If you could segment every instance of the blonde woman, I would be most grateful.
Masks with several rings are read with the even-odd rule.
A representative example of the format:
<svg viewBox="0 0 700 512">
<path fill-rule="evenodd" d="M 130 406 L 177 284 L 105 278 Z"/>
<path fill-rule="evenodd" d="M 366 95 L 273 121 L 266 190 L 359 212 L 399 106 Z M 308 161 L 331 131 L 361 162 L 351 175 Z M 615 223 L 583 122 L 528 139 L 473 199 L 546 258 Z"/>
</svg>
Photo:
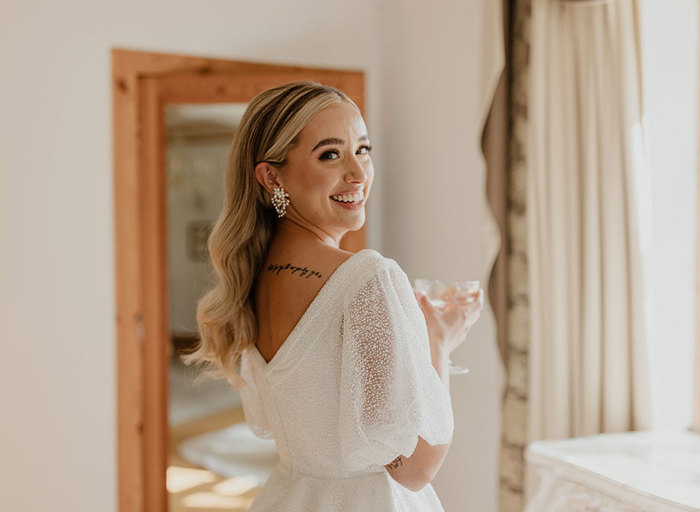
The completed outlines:
<svg viewBox="0 0 700 512">
<path fill-rule="evenodd" d="M 197 315 L 201 338 L 195 351 L 183 357 L 185 362 L 203 364 L 206 376 L 225 377 L 240 393 L 247 423 L 256 435 L 276 441 L 280 462 L 254 500 L 250 512 L 283 511 L 440 511 L 444 509 L 430 482 L 437 473 L 449 449 L 454 427 L 449 389 L 448 356 L 478 317 L 483 299 L 475 309 L 463 310 L 449 324 L 428 301 L 413 291 L 408 278 L 396 262 L 369 248 L 353 254 L 338 248 L 343 235 L 362 227 L 374 177 L 370 140 L 360 110 L 342 91 L 313 82 L 293 82 L 261 92 L 248 106 L 233 141 L 227 164 L 223 209 L 209 239 L 209 251 L 218 279 L 216 285 L 199 301 Z"/>
</svg>

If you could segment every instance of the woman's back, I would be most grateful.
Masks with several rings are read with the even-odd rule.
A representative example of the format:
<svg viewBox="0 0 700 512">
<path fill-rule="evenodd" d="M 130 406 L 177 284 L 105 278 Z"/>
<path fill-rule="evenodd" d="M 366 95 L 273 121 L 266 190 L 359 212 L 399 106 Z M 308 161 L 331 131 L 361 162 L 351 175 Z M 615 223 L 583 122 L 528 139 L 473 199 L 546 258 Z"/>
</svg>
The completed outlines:
<svg viewBox="0 0 700 512">
<path fill-rule="evenodd" d="M 354 253 L 348 252 L 321 244 L 321 246 L 296 251 L 271 249 L 267 255 L 255 282 L 253 297 L 258 329 L 256 344 L 259 352 L 267 362 L 271 360 L 292 331 L 333 272 Z"/>
<path fill-rule="evenodd" d="M 324 282 L 318 291 L 307 285 L 304 295 L 316 294 L 290 331 L 271 358 L 266 360 L 255 346 L 247 348 L 242 354 L 241 374 L 249 384 L 241 393 L 246 420 L 254 433 L 261 437 L 275 438 L 280 462 L 250 508 L 251 512 L 281 510 L 318 510 L 351 511 L 369 510 L 440 511 L 442 507 L 432 487 L 428 485 L 418 492 L 411 491 L 396 482 L 384 468 L 399 452 L 409 456 L 415 448 L 419 435 L 432 444 L 444 444 L 452 437 L 453 421 L 449 393 L 432 367 L 425 323 L 407 277 L 395 262 L 370 249 L 365 249 L 344 259 L 339 266 L 323 276 Z M 269 280 L 269 294 L 275 289 Z M 261 300 L 267 289 L 261 288 Z"/>
</svg>

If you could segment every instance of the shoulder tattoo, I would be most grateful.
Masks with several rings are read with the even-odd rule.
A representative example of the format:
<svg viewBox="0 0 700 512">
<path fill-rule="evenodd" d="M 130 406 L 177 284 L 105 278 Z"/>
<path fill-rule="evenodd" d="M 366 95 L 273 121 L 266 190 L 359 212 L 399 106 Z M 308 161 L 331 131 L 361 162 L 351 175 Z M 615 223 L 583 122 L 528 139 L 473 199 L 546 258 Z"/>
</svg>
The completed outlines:
<svg viewBox="0 0 700 512">
<path fill-rule="evenodd" d="M 297 275 L 301 277 L 306 277 L 307 279 L 313 276 L 320 278 L 322 278 L 322 274 L 317 271 L 308 269 L 306 266 L 302 267 L 297 266 L 287 263 L 283 265 L 281 264 L 269 264 L 266 271 L 271 272 L 277 275 L 283 270 L 289 270 L 292 275 Z"/>
</svg>

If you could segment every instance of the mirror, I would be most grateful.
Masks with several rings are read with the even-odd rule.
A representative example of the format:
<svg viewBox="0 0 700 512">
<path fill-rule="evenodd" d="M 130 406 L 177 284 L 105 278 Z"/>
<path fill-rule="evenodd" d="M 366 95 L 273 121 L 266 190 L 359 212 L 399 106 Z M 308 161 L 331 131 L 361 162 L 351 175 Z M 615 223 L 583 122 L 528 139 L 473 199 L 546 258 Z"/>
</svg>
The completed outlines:
<svg viewBox="0 0 700 512">
<path fill-rule="evenodd" d="M 169 327 L 169 396 L 168 419 L 170 438 L 167 475 L 170 510 L 246 510 L 278 461 L 274 441 L 256 438 L 244 421 L 239 394 L 224 380 L 207 380 L 196 386 L 192 383 L 199 370 L 184 365 L 178 356 L 181 351 L 193 347 L 198 337 L 196 314 L 197 301 L 209 286 L 213 271 L 207 251 L 207 240 L 212 227 L 222 208 L 225 164 L 232 138 L 247 105 L 243 103 L 225 104 L 173 104 L 165 107 L 166 134 Z"/>
</svg>

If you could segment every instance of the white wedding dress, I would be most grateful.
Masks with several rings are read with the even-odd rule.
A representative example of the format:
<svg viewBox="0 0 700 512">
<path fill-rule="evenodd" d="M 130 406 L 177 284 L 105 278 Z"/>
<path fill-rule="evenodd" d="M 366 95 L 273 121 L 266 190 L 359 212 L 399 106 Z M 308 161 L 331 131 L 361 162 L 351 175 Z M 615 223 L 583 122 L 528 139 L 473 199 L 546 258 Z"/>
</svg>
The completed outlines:
<svg viewBox="0 0 700 512">
<path fill-rule="evenodd" d="M 371 249 L 364 249 L 349 257 L 333 272 L 271 361 L 267 363 L 255 346 L 243 350 L 240 373 L 249 384 L 239 391 L 247 423 L 256 436 L 275 440 L 280 461 L 252 503 L 249 512 L 294 511 L 307 512 L 444 511 L 441 502 L 430 483 L 416 493 L 393 480 L 384 467 L 399 455 L 411 456 L 420 436 L 432 445 L 449 443 L 454 423 L 449 392 L 432 366 L 426 322 L 407 276 L 396 262 Z"/>
</svg>

